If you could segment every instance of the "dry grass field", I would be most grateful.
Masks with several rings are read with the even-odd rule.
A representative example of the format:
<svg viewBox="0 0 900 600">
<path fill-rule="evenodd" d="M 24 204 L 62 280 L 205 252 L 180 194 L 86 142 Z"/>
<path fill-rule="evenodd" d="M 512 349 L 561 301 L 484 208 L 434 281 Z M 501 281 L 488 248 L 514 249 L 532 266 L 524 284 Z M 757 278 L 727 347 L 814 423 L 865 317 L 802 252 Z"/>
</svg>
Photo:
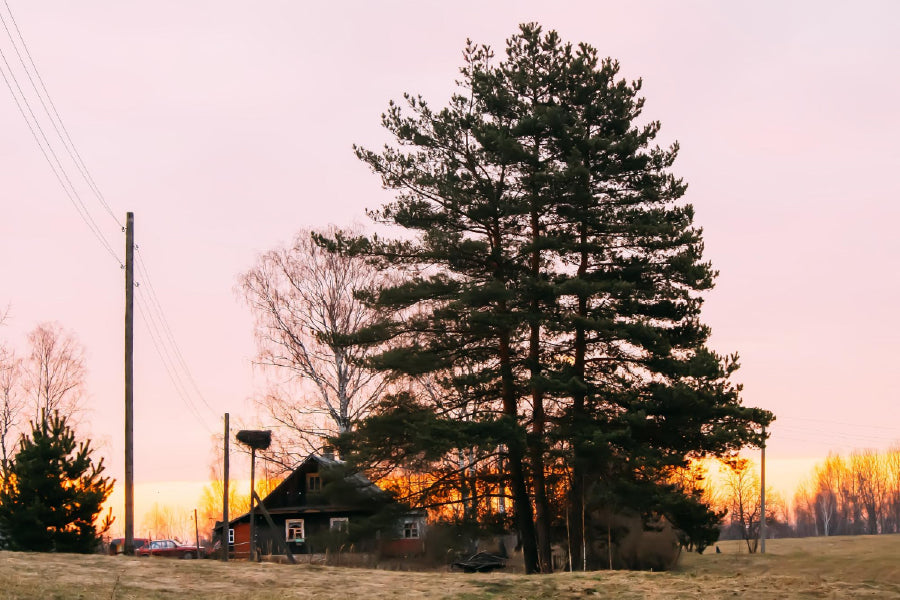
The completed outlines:
<svg viewBox="0 0 900 600">
<path fill-rule="evenodd" d="M 442 572 L 403 572 L 303 565 L 298 566 L 263 563 L 198 561 L 0 552 L 0 599 L 184 599 L 195 600 L 305 598 L 320 600 L 356 598 L 370 600 L 430 598 L 447 600 L 576 598 L 655 599 L 688 598 L 752 598 L 756 599 L 815 598 L 900 598 L 900 536 L 863 536 L 768 541 L 767 555 L 747 555 L 736 542 L 719 543 L 723 554 L 684 554 L 677 569 L 669 573 L 627 572 L 559 573 L 548 576 L 528 576 L 505 573 L 483 575 Z"/>
</svg>

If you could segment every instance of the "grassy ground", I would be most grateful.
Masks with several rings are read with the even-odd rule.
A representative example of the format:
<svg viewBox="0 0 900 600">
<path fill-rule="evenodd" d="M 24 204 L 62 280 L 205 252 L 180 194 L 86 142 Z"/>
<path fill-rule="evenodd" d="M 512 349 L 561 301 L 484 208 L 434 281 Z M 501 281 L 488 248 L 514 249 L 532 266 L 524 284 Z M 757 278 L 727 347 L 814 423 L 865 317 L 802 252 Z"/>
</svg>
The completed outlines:
<svg viewBox="0 0 900 600">
<path fill-rule="evenodd" d="M 659 599 L 682 598 L 900 598 L 900 536 L 863 536 L 768 541 L 767 555 L 749 555 L 735 542 L 720 543 L 723 554 L 684 554 L 677 570 L 667 573 L 629 572 L 561 573 L 545 576 L 529 576 L 501 573 L 481 575 L 442 572 L 422 573 L 263 563 L 198 561 L 0 552 L 0 599 L 189 599 L 194 600 L 302 598 L 321 600 L 355 598 L 370 600 L 430 598 L 452 600 L 570 598 Z"/>
</svg>

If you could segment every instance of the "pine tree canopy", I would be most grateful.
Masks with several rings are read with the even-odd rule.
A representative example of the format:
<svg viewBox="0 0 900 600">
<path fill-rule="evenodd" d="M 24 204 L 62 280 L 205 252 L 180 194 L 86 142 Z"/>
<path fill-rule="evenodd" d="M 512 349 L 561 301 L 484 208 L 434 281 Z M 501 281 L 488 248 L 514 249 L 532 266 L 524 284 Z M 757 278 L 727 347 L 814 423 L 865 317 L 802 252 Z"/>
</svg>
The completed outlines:
<svg viewBox="0 0 900 600">
<path fill-rule="evenodd" d="M 65 417 L 55 410 L 51 415 L 43 414 L 41 419 L 31 423 L 31 434 L 22 438 L 7 477 L 0 491 L 0 530 L 5 545 L 14 550 L 48 552 L 66 552 L 89 553 L 96 550 L 100 535 L 95 524 L 103 504 L 113 490 L 110 478 L 101 476 L 104 470 L 102 458 L 96 465 L 92 462 L 90 440 L 78 442 Z M 106 527 L 112 522 L 107 520 Z"/>
<path fill-rule="evenodd" d="M 667 517 L 672 521 L 718 518 L 703 507 L 684 507 L 695 499 L 668 484 L 667 473 L 695 457 L 728 455 L 762 441 L 762 427 L 774 419 L 771 413 L 741 405 L 739 385 L 731 382 L 738 356 L 720 356 L 707 347 L 710 329 L 700 321 L 702 293 L 712 288 L 716 272 L 703 257 L 702 231 L 694 225 L 694 208 L 682 201 L 687 185 L 671 172 L 679 147 L 654 144 L 661 123 L 644 118 L 640 82 L 619 78 L 619 64 L 586 44 L 571 45 L 534 23 L 524 25 L 507 41 L 505 56 L 498 59 L 489 47 L 467 43 L 456 94 L 439 110 L 415 94 L 390 105 L 381 122 L 395 141 L 378 152 L 357 146 L 356 153 L 397 197 L 371 215 L 377 222 L 404 229 L 403 241 L 376 238 L 338 241 L 344 246 L 409 277 L 384 287 L 369 300 L 393 311 L 396 317 L 368 331 L 372 339 L 392 340 L 393 348 L 370 363 L 404 381 L 418 400 L 416 432 L 402 436 L 407 468 L 414 456 L 436 468 L 449 460 L 469 502 L 479 502 L 468 474 L 503 469 L 503 483 L 482 495 L 482 511 L 499 495 L 510 495 L 528 572 L 551 570 L 550 545 L 561 529 L 588 531 L 582 519 L 597 507 Z M 378 432 L 394 431 L 411 409 L 402 393 L 340 443 L 353 456 L 382 460 L 399 458 L 374 451 Z M 448 447 L 447 424 L 470 435 Z M 708 523 L 685 523 L 708 543 Z M 469 428 L 467 422 L 504 423 L 503 428 Z M 568 541 L 580 553 L 582 542 Z"/>
</svg>

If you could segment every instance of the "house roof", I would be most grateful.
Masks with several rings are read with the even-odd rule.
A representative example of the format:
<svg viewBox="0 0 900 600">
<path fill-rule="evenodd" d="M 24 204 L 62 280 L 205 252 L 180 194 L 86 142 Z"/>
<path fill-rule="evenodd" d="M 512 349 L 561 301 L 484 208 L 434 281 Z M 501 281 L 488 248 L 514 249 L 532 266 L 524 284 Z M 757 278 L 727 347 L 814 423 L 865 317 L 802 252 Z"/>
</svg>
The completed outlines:
<svg viewBox="0 0 900 600">
<path fill-rule="evenodd" d="M 338 468 L 346 464 L 345 462 L 334 458 L 311 453 L 302 463 L 295 468 L 291 475 L 284 480 L 262 500 L 264 504 L 266 499 L 279 493 L 284 486 L 288 485 L 288 481 L 299 472 L 305 473 L 312 471 L 307 471 L 306 467 L 314 463 L 317 467 L 316 471 L 321 473 L 322 467 L 326 470 L 330 468 Z M 358 492 L 364 495 L 372 497 L 383 497 L 386 493 L 361 473 L 354 473 L 344 478 L 344 481 L 351 483 Z"/>
<path fill-rule="evenodd" d="M 346 463 L 333 458 L 312 453 L 297 466 L 290 475 L 286 478 L 262 500 L 262 504 L 270 514 L 323 514 L 359 510 L 359 507 L 345 504 L 324 504 L 270 507 L 266 505 L 269 498 L 276 498 L 285 492 L 287 488 L 293 484 L 293 480 L 303 474 L 317 472 L 331 468 L 338 468 Z M 387 493 L 372 482 L 361 473 L 355 473 L 343 478 L 344 482 L 351 484 L 355 492 L 372 500 L 387 498 Z M 249 520 L 249 511 L 228 521 L 230 526 L 243 520 Z M 222 523 L 217 520 L 214 529 L 218 529 Z"/>
</svg>

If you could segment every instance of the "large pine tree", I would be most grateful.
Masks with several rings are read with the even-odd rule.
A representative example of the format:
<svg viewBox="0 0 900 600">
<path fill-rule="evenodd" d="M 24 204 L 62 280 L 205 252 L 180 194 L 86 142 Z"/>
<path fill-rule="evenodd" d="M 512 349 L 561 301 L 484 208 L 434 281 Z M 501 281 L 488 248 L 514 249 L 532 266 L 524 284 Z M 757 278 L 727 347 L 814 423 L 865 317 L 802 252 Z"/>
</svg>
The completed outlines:
<svg viewBox="0 0 900 600">
<path fill-rule="evenodd" d="M 693 209 L 679 200 L 687 187 L 670 172 L 678 149 L 654 146 L 660 123 L 638 124 L 643 106 L 639 83 L 618 79 L 618 65 L 584 43 L 575 47 L 529 23 L 508 40 L 505 59 L 496 63 L 489 48 L 468 43 L 459 91 L 445 108 L 435 111 L 420 97 L 408 96 L 406 110 L 392 104 L 382 123 L 398 142 L 380 152 L 357 148 L 358 156 L 380 175 L 384 186 L 398 191 L 397 199 L 372 215 L 379 221 L 408 230 L 404 241 L 358 240 L 349 247 L 410 275 L 404 284 L 387 286 L 371 300 L 403 317 L 370 330 L 371 339 L 393 338 L 395 346 L 372 364 L 401 377 L 433 377 L 449 396 L 480 407 L 471 418 L 490 427 L 464 427 L 471 435 L 466 441 L 427 432 L 444 432 L 453 415 L 433 396 L 421 395 L 416 406 L 433 411 L 434 418 L 420 421 L 400 446 L 409 458 L 454 447 L 502 448 L 527 572 L 549 571 L 553 527 L 568 521 L 578 566 L 584 515 L 597 508 L 645 515 L 667 514 L 672 521 L 699 511 L 684 509 L 685 495 L 667 483 L 667 473 L 694 457 L 727 454 L 760 441 L 760 429 L 773 415 L 741 406 L 738 387 L 729 381 L 737 359 L 716 355 L 705 346 L 710 330 L 700 322 L 701 292 L 710 289 L 716 272 L 702 257 L 702 234 L 693 224 Z M 401 424 L 412 409 L 408 395 L 397 395 L 343 444 L 360 452 L 377 445 L 379 427 Z M 561 466 L 570 474 L 564 484 L 547 480 Z M 565 504 L 548 488 L 562 485 L 568 492 Z"/>
<path fill-rule="evenodd" d="M 104 469 L 102 458 L 97 465 L 92 461 L 90 439 L 78 442 L 64 415 L 55 412 L 31 423 L 31 433 L 22 438 L 5 482 L 0 492 L 0 530 L 5 545 L 14 550 L 90 553 L 96 550 L 100 537 L 96 524 L 102 505 L 112 491 L 111 479 L 102 476 Z"/>
</svg>

